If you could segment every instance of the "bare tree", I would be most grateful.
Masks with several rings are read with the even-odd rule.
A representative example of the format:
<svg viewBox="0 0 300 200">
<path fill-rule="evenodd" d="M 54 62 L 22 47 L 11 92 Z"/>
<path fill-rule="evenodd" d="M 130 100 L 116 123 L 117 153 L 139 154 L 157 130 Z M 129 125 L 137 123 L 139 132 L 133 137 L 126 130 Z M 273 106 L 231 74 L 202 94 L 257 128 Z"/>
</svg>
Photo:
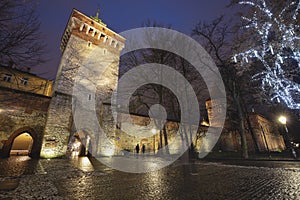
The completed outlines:
<svg viewBox="0 0 300 200">
<path fill-rule="evenodd" d="M 245 126 L 245 107 L 242 100 L 242 90 L 246 89 L 243 84 L 242 74 L 240 72 L 230 60 L 231 51 L 234 46 L 233 40 L 237 38 L 234 37 L 235 27 L 226 23 L 226 20 L 223 15 L 210 23 L 200 22 L 193 30 L 192 34 L 207 50 L 214 59 L 218 66 L 221 72 L 223 80 L 225 84 L 227 92 L 228 108 L 228 113 L 229 113 L 232 125 L 237 126 L 241 137 L 242 156 L 245 158 L 248 158 L 248 149 L 246 137 Z"/>
<path fill-rule="evenodd" d="M 164 105 L 165 108 L 169 108 L 167 114 L 173 118 L 177 115 L 176 112 L 178 112 L 178 108 L 174 110 L 170 108 L 173 107 L 174 108 L 178 106 L 178 101 L 177 103 L 176 98 L 169 89 L 157 84 L 148 84 L 139 88 L 133 95 L 131 99 L 130 106 L 130 112 L 138 114 L 148 115 L 148 112 L 151 106 L 155 104 Z M 146 63 L 158 63 L 162 64 L 169 65 L 171 60 L 172 60 L 173 56 L 170 52 L 161 51 L 153 49 L 147 49 L 142 51 L 137 52 L 133 52 L 125 57 L 127 58 L 121 60 L 121 75 L 128 70 L 141 64 Z M 169 154 L 168 143 L 168 137 L 165 125 L 164 124 L 159 132 L 159 148 L 166 147 L 166 154 Z M 158 128 L 162 123 L 160 119 L 154 119 L 154 122 Z M 150 33 L 147 39 L 151 40 Z M 154 41 L 148 41 L 150 45 Z M 155 22 L 153 26 L 157 25 Z"/>
<path fill-rule="evenodd" d="M 198 99 L 198 101 L 204 105 L 203 99 L 208 98 L 208 92 L 205 84 L 199 73 L 190 63 L 183 58 L 170 52 L 157 49 L 144 49 L 128 53 L 121 58 L 120 75 L 121 76 L 129 70 L 139 65 L 147 63 L 155 63 L 168 66 L 180 73 L 192 87 Z M 181 112 L 178 100 L 171 90 L 161 85 L 155 84 L 147 84 L 137 89 L 131 98 L 130 105 L 130 109 L 132 113 L 147 115 L 152 105 L 157 104 L 163 105 L 167 112 L 168 118 L 176 121 L 180 121 Z M 173 39 L 169 34 L 160 34 L 159 37 L 154 33 L 147 31 L 144 39 L 146 44 L 154 44 L 158 42 L 157 37 L 161 41 L 165 41 L 166 43 L 161 45 L 171 45 L 167 42 L 172 41 L 172 45 L 178 48 L 185 52 L 189 52 L 190 51 L 189 47 L 180 45 L 180 42 L 176 43 L 176 34 Z M 192 132 L 194 131 L 194 126 L 198 126 L 198 124 L 190 124 L 186 122 L 180 122 L 182 126 L 179 131 L 184 146 L 191 146 L 188 144 L 193 144 Z M 169 153 L 168 146 L 168 137 L 166 128 L 164 125 L 159 133 L 160 147 L 166 146 L 166 153 Z M 187 96 L 187 85 L 179 85 L 175 80 L 174 84 L 174 88 L 181 88 L 183 95 Z M 144 26 L 151 27 L 155 27 L 170 28 L 170 26 L 165 26 L 154 22 L 152 23 L 148 21 Z M 164 73 L 153 70 L 153 73 L 157 73 L 157 77 L 160 77 Z M 188 109 L 193 112 L 192 106 Z M 160 124 L 159 119 L 155 124 Z M 202 96 L 206 94 L 206 98 Z M 191 152 L 192 147 L 189 152 Z"/>
<path fill-rule="evenodd" d="M 0 57 L 1 61 L 5 64 L 15 64 L 19 68 L 26 67 L 30 67 L 40 63 L 45 60 L 42 57 L 44 52 L 45 46 L 41 39 L 41 35 L 39 31 L 40 27 L 39 20 L 35 12 L 35 0 L 29 1 L 3 0 L 0 3 Z"/>
</svg>

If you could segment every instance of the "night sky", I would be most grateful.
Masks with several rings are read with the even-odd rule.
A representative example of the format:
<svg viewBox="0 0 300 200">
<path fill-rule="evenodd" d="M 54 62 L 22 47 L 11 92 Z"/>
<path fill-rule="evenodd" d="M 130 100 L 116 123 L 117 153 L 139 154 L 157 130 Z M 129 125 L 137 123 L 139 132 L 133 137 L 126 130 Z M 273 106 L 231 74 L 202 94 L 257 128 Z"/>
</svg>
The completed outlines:
<svg viewBox="0 0 300 200">
<path fill-rule="evenodd" d="M 208 21 L 228 12 L 227 6 L 231 0 L 211 0 L 207 1 L 193 0 L 123 0 L 109 0 L 104 1 L 94 0 L 41 0 L 37 7 L 38 14 L 41 22 L 41 32 L 47 46 L 47 56 L 48 62 L 32 69 L 32 72 L 49 79 L 54 79 L 55 77 L 61 54 L 59 49 L 60 41 L 69 17 L 73 8 L 75 8 L 88 16 L 95 15 L 98 6 L 100 6 L 100 18 L 106 23 L 109 28 L 118 33 L 130 29 L 139 27 L 148 20 L 169 25 L 174 29 L 183 33 L 190 35 L 192 29 L 200 20 Z"/>
</svg>

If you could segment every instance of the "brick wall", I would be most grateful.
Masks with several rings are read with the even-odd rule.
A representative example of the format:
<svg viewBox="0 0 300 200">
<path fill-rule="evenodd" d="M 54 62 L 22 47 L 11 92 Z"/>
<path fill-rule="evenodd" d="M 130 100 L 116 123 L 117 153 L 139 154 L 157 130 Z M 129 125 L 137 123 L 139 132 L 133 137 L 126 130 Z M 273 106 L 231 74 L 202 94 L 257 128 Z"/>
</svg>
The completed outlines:
<svg viewBox="0 0 300 200">
<path fill-rule="evenodd" d="M 13 140 L 15 136 L 25 131 L 30 132 L 36 140 L 34 144 L 34 150 L 39 151 L 41 147 L 42 139 L 47 116 L 47 112 L 50 100 L 50 97 L 14 90 L 6 88 L 0 88 L 0 142 L 0 148 L 3 157 L 3 149 L 5 145 L 9 145 L 9 140 Z"/>
</svg>

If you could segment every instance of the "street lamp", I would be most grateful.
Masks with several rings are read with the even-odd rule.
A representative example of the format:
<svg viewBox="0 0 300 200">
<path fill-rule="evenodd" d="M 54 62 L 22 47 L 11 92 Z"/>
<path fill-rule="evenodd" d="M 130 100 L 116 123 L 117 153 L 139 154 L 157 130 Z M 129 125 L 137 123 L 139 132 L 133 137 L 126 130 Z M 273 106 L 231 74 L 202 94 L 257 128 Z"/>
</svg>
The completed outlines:
<svg viewBox="0 0 300 200">
<path fill-rule="evenodd" d="M 286 124 L 287 118 L 284 116 L 280 116 L 278 119 L 280 123 L 284 124 L 285 126 Z"/>
<path fill-rule="evenodd" d="M 287 118 L 285 116 L 281 115 L 278 119 L 281 124 L 283 124 L 284 128 L 285 128 L 285 132 L 288 133 L 288 130 L 286 125 L 287 121 Z"/>
<path fill-rule="evenodd" d="M 157 131 L 154 127 L 151 131 L 153 135 L 154 134 L 155 135 Z"/>
<path fill-rule="evenodd" d="M 279 117 L 278 120 L 284 127 L 285 131 L 285 140 L 287 144 L 287 148 L 290 148 L 291 150 L 291 152 L 294 158 L 296 159 L 297 157 L 296 153 L 291 143 L 290 139 L 288 135 L 288 129 L 286 123 L 287 123 L 287 119 L 286 117 L 282 115 L 282 116 Z"/>
</svg>

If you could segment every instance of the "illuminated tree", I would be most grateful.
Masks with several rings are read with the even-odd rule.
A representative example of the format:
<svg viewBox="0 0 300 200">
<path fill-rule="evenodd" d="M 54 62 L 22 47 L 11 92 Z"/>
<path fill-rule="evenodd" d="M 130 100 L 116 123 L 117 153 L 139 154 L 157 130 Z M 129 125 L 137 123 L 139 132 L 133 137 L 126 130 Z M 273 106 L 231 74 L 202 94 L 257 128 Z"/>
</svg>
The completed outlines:
<svg viewBox="0 0 300 200">
<path fill-rule="evenodd" d="M 300 66 L 299 29 L 298 12 L 300 8 L 300 1 L 296 0 L 281 1 L 255 0 L 248 1 L 239 1 L 239 4 L 247 6 L 250 8 L 250 13 L 241 17 L 244 23 L 242 27 L 248 31 L 248 42 L 243 42 L 248 46 L 245 51 L 235 54 L 233 58 L 235 62 L 239 61 L 244 68 L 255 67 L 255 73 L 252 77 L 253 80 L 260 81 L 264 93 L 269 97 L 271 101 L 275 101 L 286 104 L 290 109 L 300 109 Z"/>
</svg>

